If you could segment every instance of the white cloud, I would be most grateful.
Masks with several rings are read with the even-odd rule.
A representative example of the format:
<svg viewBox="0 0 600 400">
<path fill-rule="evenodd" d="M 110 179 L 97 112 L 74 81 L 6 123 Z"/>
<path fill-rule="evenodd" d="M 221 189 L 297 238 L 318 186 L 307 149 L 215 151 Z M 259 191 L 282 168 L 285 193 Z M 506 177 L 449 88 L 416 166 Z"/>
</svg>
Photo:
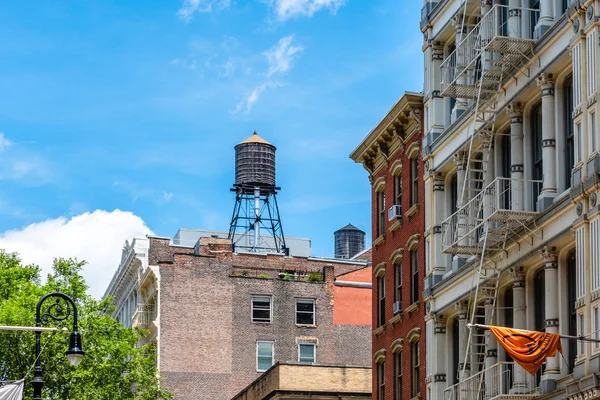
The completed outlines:
<svg viewBox="0 0 600 400">
<path fill-rule="evenodd" d="M 163 199 L 165 203 L 169 202 L 173 197 L 173 193 L 171 192 L 163 192 Z"/>
<path fill-rule="evenodd" d="M 279 73 L 283 73 L 289 70 L 292 66 L 292 62 L 303 49 L 303 46 L 294 46 L 292 43 L 294 39 L 294 34 L 281 38 L 277 44 L 270 49 L 264 52 L 263 54 L 267 59 L 269 66 L 268 76 Z"/>
<path fill-rule="evenodd" d="M 230 0 L 184 0 L 182 7 L 178 10 L 177 15 L 186 23 L 190 21 L 195 13 L 207 13 L 211 12 L 216 9 L 218 11 L 229 7 L 230 4 Z"/>
<path fill-rule="evenodd" d="M 317 12 L 323 9 L 329 9 L 330 12 L 335 14 L 340 7 L 345 4 L 345 0 L 271 0 L 270 4 L 274 11 L 277 18 L 282 21 L 300 17 L 312 17 Z"/>
<path fill-rule="evenodd" d="M 141 218 L 130 212 L 121 211 L 117 209 L 111 212 L 100 210 L 84 213 L 71 218 L 61 217 L 32 224 L 20 230 L 11 230 L 0 234 L 0 247 L 9 252 L 18 252 L 23 262 L 27 264 L 31 263 L 39 265 L 42 269 L 44 278 L 49 271 L 50 273 L 53 257 L 75 257 L 80 260 L 84 260 L 89 263 L 84 267 L 83 274 L 93 296 L 99 298 L 103 295 L 121 259 L 121 250 L 126 239 L 153 234 Z"/>
<path fill-rule="evenodd" d="M 6 149 L 12 145 L 12 142 L 6 138 L 4 133 L 2 132 L 0 132 L 0 152 Z"/>
<path fill-rule="evenodd" d="M 302 46 L 293 44 L 294 40 L 294 35 L 290 35 L 282 38 L 271 48 L 263 52 L 263 56 L 267 59 L 268 69 L 265 82 L 257 86 L 240 101 L 232 112 L 232 114 L 236 114 L 243 110 L 244 114 L 248 114 L 259 99 L 268 89 L 275 87 L 282 86 L 282 84 L 273 81 L 274 77 L 282 75 L 290 70 L 293 66 L 293 62 L 304 49 Z"/>
</svg>

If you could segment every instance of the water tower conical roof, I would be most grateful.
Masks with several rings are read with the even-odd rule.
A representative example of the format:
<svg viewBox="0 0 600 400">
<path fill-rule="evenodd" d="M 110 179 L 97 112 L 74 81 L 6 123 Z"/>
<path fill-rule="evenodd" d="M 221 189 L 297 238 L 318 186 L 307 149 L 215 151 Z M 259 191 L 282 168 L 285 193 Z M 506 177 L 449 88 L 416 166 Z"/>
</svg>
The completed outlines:
<svg viewBox="0 0 600 400">
<path fill-rule="evenodd" d="M 271 146 L 273 145 L 258 135 L 256 131 L 254 131 L 253 135 L 252 135 L 248 138 L 240 143 L 240 144 L 251 143 L 258 143 L 262 144 L 271 145 Z"/>
<path fill-rule="evenodd" d="M 363 232 L 362 230 L 349 223 L 349 224 L 342 228 L 335 232 L 344 231 L 358 231 Z"/>
</svg>

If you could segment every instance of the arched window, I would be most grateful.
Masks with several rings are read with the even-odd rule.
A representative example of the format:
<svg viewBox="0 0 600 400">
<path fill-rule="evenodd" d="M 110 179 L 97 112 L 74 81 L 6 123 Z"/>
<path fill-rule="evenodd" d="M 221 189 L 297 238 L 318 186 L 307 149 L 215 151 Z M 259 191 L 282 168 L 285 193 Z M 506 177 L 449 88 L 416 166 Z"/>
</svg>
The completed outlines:
<svg viewBox="0 0 600 400">
<path fill-rule="evenodd" d="M 537 103 L 531 110 L 531 146 L 532 168 L 532 179 L 534 180 L 543 181 L 543 167 L 542 144 L 542 110 L 541 103 Z M 541 184 L 533 184 L 533 210 L 537 210 L 537 199 L 540 193 L 541 188 Z"/>
</svg>

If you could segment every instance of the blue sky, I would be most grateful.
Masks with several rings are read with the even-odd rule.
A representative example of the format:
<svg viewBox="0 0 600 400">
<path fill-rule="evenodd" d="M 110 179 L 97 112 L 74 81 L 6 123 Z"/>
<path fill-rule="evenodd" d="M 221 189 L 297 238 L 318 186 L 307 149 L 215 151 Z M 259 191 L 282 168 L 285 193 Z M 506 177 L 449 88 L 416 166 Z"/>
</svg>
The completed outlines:
<svg viewBox="0 0 600 400">
<path fill-rule="evenodd" d="M 53 256 L 79 256 L 111 276 L 120 257 L 121 236 L 148 231 L 171 237 L 179 227 L 227 230 L 234 200 L 229 190 L 233 182 L 234 146 L 255 131 L 277 146 L 279 199 L 285 235 L 313 238 L 313 255 L 333 255 L 333 231 L 350 222 L 370 233 L 370 194 L 366 171 L 347 157 L 404 91 L 422 91 L 422 37 L 418 27 L 421 2 L 402 0 L 359 1 L 355 0 L 192 0 L 0 1 L 0 198 L 0 246 L 21 252 L 24 259 L 44 263 L 33 256 L 38 246 L 47 248 L 48 257 L 59 239 L 72 244 Z M 100 255 L 73 250 L 83 238 L 112 245 Z M 121 225 L 135 224 L 131 231 Z"/>
</svg>

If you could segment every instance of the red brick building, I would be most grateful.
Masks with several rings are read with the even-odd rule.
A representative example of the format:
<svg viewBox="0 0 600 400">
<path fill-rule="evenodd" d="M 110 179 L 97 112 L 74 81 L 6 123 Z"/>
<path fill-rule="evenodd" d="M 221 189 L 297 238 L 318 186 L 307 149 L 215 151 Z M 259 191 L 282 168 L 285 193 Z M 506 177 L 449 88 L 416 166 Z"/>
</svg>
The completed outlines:
<svg viewBox="0 0 600 400">
<path fill-rule="evenodd" d="M 422 94 L 406 93 L 350 156 L 354 161 L 362 164 L 369 173 L 369 179 L 372 185 L 372 228 L 373 292 L 373 339 L 372 343 L 373 361 L 373 400 L 425 398 L 425 312 L 422 297 L 424 285 L 426 255 L 424 238 L 425 222 L 425 198 L 423 179 L 424 172 L 421 147 L 423 137 Z"/>
</svg>

